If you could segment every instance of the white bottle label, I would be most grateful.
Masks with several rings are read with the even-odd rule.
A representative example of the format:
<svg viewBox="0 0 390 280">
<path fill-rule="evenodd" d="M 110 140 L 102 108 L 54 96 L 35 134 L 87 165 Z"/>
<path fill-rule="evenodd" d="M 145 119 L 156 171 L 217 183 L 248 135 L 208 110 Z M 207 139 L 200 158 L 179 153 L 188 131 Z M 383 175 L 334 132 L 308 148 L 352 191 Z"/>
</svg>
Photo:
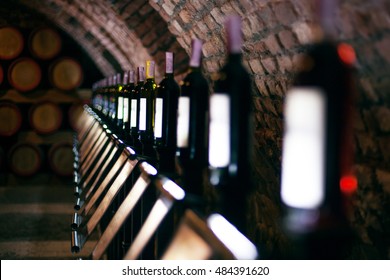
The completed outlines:
<svg viewBox="0 0 390 280">
<path fill-rule="evenodd" d="M 190 111 L 190 98 L 188 97 L 179 97 L 178 110 L 177 131 L 177 145 L 179 148 L 183 148 L 188 147 L 189 143 L 189 133 Z"/>
<path fill-rule="evenodd" d="M 118 106 L 117 110 L 118 114 L 117 118 L 119 119 L 123 119 L 123 112 L 124 100 L 122 96 L 121 96 L 119 97 L 118 98 Z"/>
<path fill-rule="evenodd" d="M 131 102 L 131 120 L 130 118 L 131 123 L 131 127 L 136 127 L 137 125 L 137 101 L 136 99 L 132 99 Z"/>
<path fill-rule="evenodd" d="M 209 162 L 210 166 L 217 168 L 223 167 L 227 167 L 230 161 L 230 99 L 228 95 L 219 93 L 217 94 L 213 94 L 210 98 L 210 115 L 209 138 Z"/>
<path fill-rule="evenodd" d="M 161 138 L 162 136 L 163 115 L 163 99 L 161 98 L 156 98 L 156 106 L 155 117 L 155 121 L 154 134 L 156 138 Z"/>
<path fill-rule="evenodd" d="M 129 98 L 124 98 L 123 111 L 123 122 L 126 123 L 129 121 Z"/>
<path fill-rule="evenodd" d="M 283 143 L 283 147 L 281 187 L 281 196 L 284 203 L 289 206 L 299 208 L 310 209 L 314 209 L 320 206 L 324 198 L 324 186 L 325 143 L 324 139 L 325 129 L 325 95 L 319 88 L 299 87 L 290 89 L 286 96 L 285 106 L 284 110 L 285 118 L 284 124 L 285 128 Z"/>
<path fill-rule="evenodd" d="M 146 120 L 147 102 L 146 98 L 140 98 L 140 113 L 139 126 L 139 130 L 145 131 L 146 129 Z"/>
</svg>

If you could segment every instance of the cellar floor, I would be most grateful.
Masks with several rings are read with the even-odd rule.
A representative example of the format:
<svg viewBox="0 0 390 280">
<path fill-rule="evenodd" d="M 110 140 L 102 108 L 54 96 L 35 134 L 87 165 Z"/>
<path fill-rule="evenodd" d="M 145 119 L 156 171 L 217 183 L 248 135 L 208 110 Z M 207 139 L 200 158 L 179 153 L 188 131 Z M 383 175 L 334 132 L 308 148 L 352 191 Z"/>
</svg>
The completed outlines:
<svg viewBox="0 0 390 280">
<path fill-rule="evenodd" d="M 74 255 L 70 251 L 71 244 L 70 240 L 71 236 L 70 224 L 72 219 L 74 199 L 73 194 L 73 189 L 71 184 L 51 181 L 50 184 L 38 184 L 33 179 L 29 184 L 29 181 L 7 180 L 7 184 L 0 184 L 0 259 L 4 260 L 17 259 L 23 259 L 27 260 L 36 259 L 69 259 L 86 258 L 92 250 L 93 247 L 96 242 L 96 238 L 92 237 L 85 245 L 80 254 Z"/>
</svg>

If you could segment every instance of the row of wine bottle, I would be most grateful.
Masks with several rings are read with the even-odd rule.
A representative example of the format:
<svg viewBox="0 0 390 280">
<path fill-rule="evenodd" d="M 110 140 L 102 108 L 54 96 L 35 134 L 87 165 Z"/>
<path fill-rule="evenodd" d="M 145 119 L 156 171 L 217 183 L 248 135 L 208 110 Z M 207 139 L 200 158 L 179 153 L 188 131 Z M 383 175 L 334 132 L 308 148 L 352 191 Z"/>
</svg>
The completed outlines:
<svg viewBox="0 0 390 280">
<path fill-rule="evenodd" d="M 222 213 L 240 229 L 244 230 L 246 221 L 246 200 L 251 188 L 250 172 L 252 140 L 251 102 L 251 78 L 242 63 L 242 53 L 241 22 L 239 17 L 233 16 L 227 19 L 225 27 L 226 31 L 228 55 L 227 60 L 214 79 L 212 94 L 209 93 L 209 86 L 201 71 L 201 57 L 202 41 L 194 39 L 192 43 L 192 51 L 188 73 L 178 86 L 173 78 L 173 53 L 166 53 L 166 71 L 164 78 L 158 86 L 154 80 L 154 62 L 149 60 L 146 65 L 146 78 L 143 67 L 138 67 L 136 84 L 133 70 L 125 73 L 122 82 L 119 76 L 101 81 L 94 89 L 94 107 L 122 132 L 125 138 L 130 136 L 133 146 L 141 145 L 143 155 L 150 155 L 157 150 L 160 157 L 161 170 L 172 171 L 176 160 L 181 168 L 180 176 L 187 191 L 198 195 L 202 194 L 204 168 L 208 171 L 208 182 L 218 193 L 217 204 Z M 326 37 L 311 46 L 304 55 L 301 70 L 297 73 L 292 87 L 286 94 L 284 113 L 284 126 L 281 183 L 281 200 L 289 209 L 286 223 L 288 228 L 299 231 L 305 227 L 312 228 L 316 224 L 329 224 L 330 220 L 345 224 L 343 197 L 356 190 L 356 180 L 352 174 L 352 119 L 353 91 L 352 72 L 355 54 L 349 45 L 335 43 Z"/>
<path fill-rule="evenodd" d="M 173 66 L 173 53 L 166 51 L 165 76 L 157 86 L 154 73 L 155 65 L 154 61 L 146 61 L 146 68 L 139 66 L 136 72 L 132 70 L 98 81 L 93 87 L 93 107 L 100 112 L 112 129 L 137 149 L 145 156 L 153 157 L 157 153 L 160 171 L 173 172 L 178 162 L 183 185 L 190 194 L 201 195 L 205 168 L 209 171 L 211 185 L 222 187 L 220 207 L 226 210 L 225 214 L 239 227 L 245 223 L 245 198 L 249 185 L 249 162 L 251 110 L 251 80 L 241 61 L 241 51 L 242 41 L 240 16 L 231 16 L 226 21 L 228 57 L 225 66 L 219 71 L 212 94 L 201 69 L 202 41 L 198 39 L 192 39 L 192 50 L 188 72 L 179 85 L 174 81 Z M 230 206 L 236 205 L 235 210 Z"/>
</svg>

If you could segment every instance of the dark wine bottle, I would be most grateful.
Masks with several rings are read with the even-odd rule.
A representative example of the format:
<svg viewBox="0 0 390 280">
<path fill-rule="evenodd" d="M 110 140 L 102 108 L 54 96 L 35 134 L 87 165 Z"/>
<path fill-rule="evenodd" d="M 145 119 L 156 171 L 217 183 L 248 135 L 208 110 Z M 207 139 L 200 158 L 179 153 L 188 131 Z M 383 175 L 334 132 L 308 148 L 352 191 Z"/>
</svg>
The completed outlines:
<svg viewBox="0 0 390 280">
<path fill-rule="evenodd" d="M 126 128 L 130 129 L 129 122 L 129 116 L 128 118 L 129 112 L 129 104 L 130 94 L 128 89 L 129 85 L 129 71 L 124 71 L 123 74 L 122 87 L 123 85 L 122 91 L 123 101 L 123 105 L 122 124 L 122 128 L 125 135 L 127 131 Z"/>
<path fill-rule="evenodd" d="M 132 145 L 136 148 L 137 152 L 141 152 L 138 150 L 141 148 L 141 144 L 139 141 L 138 136 L 139 126 L 140 100 L 140 96 L 143 89 L 145 77 L 145 71 L 144 67 L 140 66 L 138 67 L 137 68 L 137 84 L 133 90 L 131 91 L 130 116 L 130 131 L 131 137 L 133 141 Z"/>
<path fill-rule="evenodd" d="M 99 112 L 101 111 L 100 107 L 101 91 L 101 80 L 94 83 L 93 82 L 92 89 L 92 108 Z"/>
<path fill-rule="evenodd" d="M 209 88 L 207 81 L 203 75 L 201 69 L 202 45 L 202 41 L 198 39 L 192 39 L 192 52 L 188 72 L 184 79 L 180 82 L 181 90 L 181 94 L 179 98 L 178 109 L 177 132 L 177 156 L 178 162 L 181 168 L 181 174 L 183 185 L 187 192 L 197 195 L 202 196 L 204 191 L 203 180 L 203 175 L 206 168 L 207 171 L 207 157 L 208 151 L 207 147 L 208 115 L 208 110 Z"/>
<path fill-rule="evenodd" d="M 325 259 L 343 258 L 345 246 L 352 237 L 348 224 L 344 204 L 345 198 L 357 188 L 357 182 L 352 173 L 352 112 L 354 95 L 353 80 L 353 66 L 355 59 L 355 54 L 351 46 L 334 41 L 327 32 L 330 21 L 326 20 L 327 16 L 322 23 L 321 34 L 317 40 L 308 46 L 308 50 L 302 58 L 300 70 L 296 75 L 293 85 L 286 94 L 284 109 L 285 114 L 282 159 L 281 196 L 287 212 L 284 224 L 290 235 L 296 235 L 295 241 L 300 241 L 299 249 L 294 257 L 307 259 L 312 258 Z M 321 11 L 327 13 L 331 11 L 330 6 L 333 1 L 322 1 L 326 9 Z"/>
<path fill-rule="evenodd" d="M 116 112 L 116 125 L 120 136 L 123 136 L 123 123 L 124 103 L 124 95 L 123 90 L 124 86 L 122 78 L 120 73 L 117 73 L 116 76 L 116 93 L 115 91 L 116 97 L 116 107 L 117 105 Z"/>
<path fill-rule="evenodd" d="M 104 87 L 104 79 L 102 79 L 98 81 L 95 86 L 95 99 L 94 108 L 100 113 L 98 114 L 102 114 L 103 110 L 104 100 L 103 101 Z"/>
<path fill-rule="evenodd" d="M 92 84 L 92 89 L 91 87 L 92 95 L 92 108 L 96 109 L 97 111 L 98 103 L 98 93 L 99 91 L 98 82 L 96 82 Z"/>
<path fill-rule="evenodd" d="M 135 72 L 132 70 L 128 71 L 125 71 L 123 81 L 124 86 L 123 91 L 124 98 L 123 113 L 123 126 L 125 138 L 125 140 L 129 140 L 130 138 L 130 131 L 131 125 L 130 127 L 131 107 L 131 94 L 135 87 Z"/>
<path fill-rule="evenodd" d="M 175 171 L 176 136 L 177 124 L 177 116 L 178 100 L 180 93 L 180 88 L 174 78 L 173 70 L 174 60 L 174 56 L 172 52 L 166 52 L 165 75 L 163 80 L 159 84 L 156 89 L 154 137 L 154 143 L 158 156 L 160 172 L 174 173 Z"/>
<path fill-rule="evenodd" d="M 209 152 L 209 166 L 210 182 L 218 193 L 218 208 L 227 219 L 244 232 L 246 227 L 246 206 L 247 196 L 251 188 L 250 168 L 251 128 L 251 110 L 251 78 L 242 63 L 242 45 L 241 20 L 239 16 L 231 16 L 226 19 L 225 27 L 227 38 L 228 57 L 226 63 L 220 70 L 214 82 L 214 88 L 210 100 Z"/>
<path fill-rule="evenodd" d="M 109 91 L 109 78 L 106 77 L 104 80 L 102 92 L 103 96 L 103 110 L 102 110 L 104 118 L 107 120 L 109 113 L 110 108 Z"/>
<path fill-rule="evenodd" d="M 143 147 L 142 154 L 149 156 L 154 156 L 153 142 L 154 140 L 154 128 L 155 106 L 155 91 L 157 86 L 155 82 L 155 62 L 148 60 L 146 63 L 146 81 L 141 91 L 139 105 L 140 105 L 139 112 L 139 139 L 141 142 Z"/>
<path fill-rule="evenodd" d="M 115 93 L 116 89 L 115 87 L 116 81 L 116 76 L 114 75 L 109 77 L 109 86 L 108 90 L 109 102 L 109 108 L 108 119 L 109 117 L 108 123 L 110 124 L 111 128 L 112 130 L 113 128 L 113 121 L 111 121 L 115 118 L 116 106 L 116 97 Z"/>
</svg>

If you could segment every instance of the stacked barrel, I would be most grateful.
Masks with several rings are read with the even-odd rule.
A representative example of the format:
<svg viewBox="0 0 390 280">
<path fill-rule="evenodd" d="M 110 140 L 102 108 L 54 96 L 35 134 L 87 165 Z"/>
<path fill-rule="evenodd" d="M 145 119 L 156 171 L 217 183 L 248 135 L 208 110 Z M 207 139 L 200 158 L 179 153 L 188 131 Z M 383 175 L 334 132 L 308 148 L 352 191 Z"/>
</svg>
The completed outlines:
<svg viewBox="0 0 390 280">
<path fill-rule="evenodd" d="M 83 104 L 82 100 L 78 97 L 77 90 L 83 83 L 83 70 L 77 58 L 70 55 L 63 50 L 63 35 L 57 30 L 48 26 L 35 27 L 28 30 L 13 26 L 2 26 L 0 30 L 0 135 L 0 169 L 1 179 L 6 180 L 9 174 L 16 178 L 33 176 L 40 172 L 66 177 L 71 175 L 73 161 L 71 144 L 73 132 L 77 127 L 77 115 L 81 110 Z"/>
</svg>

